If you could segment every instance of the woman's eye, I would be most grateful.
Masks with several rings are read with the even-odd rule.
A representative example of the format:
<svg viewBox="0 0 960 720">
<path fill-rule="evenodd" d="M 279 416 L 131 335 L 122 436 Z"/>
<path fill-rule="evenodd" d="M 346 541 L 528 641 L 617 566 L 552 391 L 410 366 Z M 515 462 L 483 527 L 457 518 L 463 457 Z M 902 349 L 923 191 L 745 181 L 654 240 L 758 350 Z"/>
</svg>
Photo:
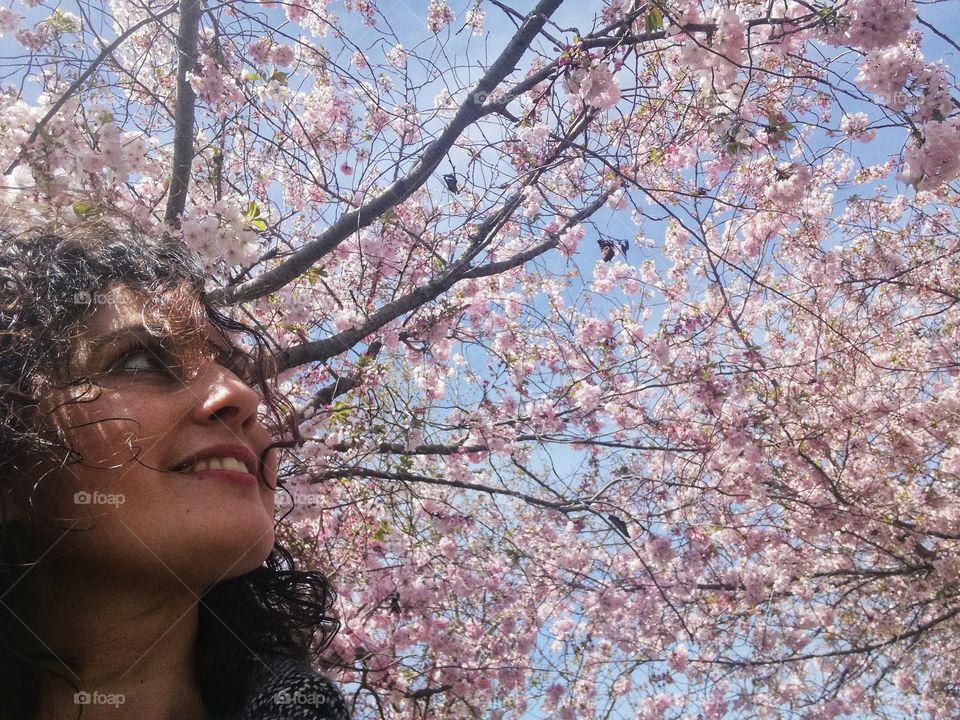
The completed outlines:
<svg viewBox="0 0 960 720">
<path fill-rule="evenodd" d="M 131 351 L 122 355 L 114 365 L 114 370 L 130 373 L 155 372 L 159 372 L 167 374 L 171 373 L 171 368 L 164 360 L 159 357 L 156 351 L 145 348 Z"/>
<path fill-rule="evenodd" d="M 124 370 L 133 371 L 141 371 L 161 369 L 166 369 L 164 365 L 154 357 L 151 353 L 144 351 L 145 352 L 132 353 L 122 360 L 122 366 Z"/>
</svg>

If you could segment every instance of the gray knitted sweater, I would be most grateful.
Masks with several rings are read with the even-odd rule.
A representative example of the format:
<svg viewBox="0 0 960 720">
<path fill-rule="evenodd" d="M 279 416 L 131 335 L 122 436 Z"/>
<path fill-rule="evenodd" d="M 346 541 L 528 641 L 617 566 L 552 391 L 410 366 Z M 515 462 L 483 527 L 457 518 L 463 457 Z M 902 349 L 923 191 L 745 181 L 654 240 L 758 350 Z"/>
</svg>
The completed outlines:
<svg viewBox="0 0 960 720">
<path fill-rule="evenodd" d="M 285 658 L 273 658 L 263 657 L 251 692 L 243 709 L 233 720 L 351 720 L 348 707 L 338 688 L 328 679 L 314 671 L 309 664 Z"/>
</svg>

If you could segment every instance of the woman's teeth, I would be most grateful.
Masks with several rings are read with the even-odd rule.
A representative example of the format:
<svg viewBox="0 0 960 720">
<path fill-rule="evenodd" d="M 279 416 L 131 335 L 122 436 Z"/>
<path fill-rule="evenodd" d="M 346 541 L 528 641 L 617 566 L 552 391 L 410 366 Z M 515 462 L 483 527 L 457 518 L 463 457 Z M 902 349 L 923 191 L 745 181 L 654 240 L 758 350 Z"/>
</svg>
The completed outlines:
<svg viewBox="0 0 960 720">
<path fill-rule="evenodd" d="M 197 462 L 185 470 L 185 472 L 200 472 L 206 470 L 227 470 L 247 473 L 249 472 L 245 464 L 233 457 L 224 457 L 220 458 L 208 458 Z"/>
</svg>

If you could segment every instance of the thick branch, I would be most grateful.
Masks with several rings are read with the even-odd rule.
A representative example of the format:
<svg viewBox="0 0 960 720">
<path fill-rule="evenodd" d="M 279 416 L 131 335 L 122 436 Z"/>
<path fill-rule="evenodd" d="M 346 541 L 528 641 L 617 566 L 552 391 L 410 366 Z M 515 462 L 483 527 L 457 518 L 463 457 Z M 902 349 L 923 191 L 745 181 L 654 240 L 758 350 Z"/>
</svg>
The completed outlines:
<svg viewBox="0 0 960 720">
<path fill-rule="evenodd" d="M 518 253 L 504 260 L 473 268 L 463 276 L 466 280 L 501 274 L 526 263 L 534 258 L 555 247 L 559 241 L 559 233 L 550 237 L 543 242 L 523 252 Z M 603 193 L 592 203 L 574 214 L 564 225 L 564 230 L 582 221 L 591 216 L 604 205 L 613 192 L 609 190 Z"/>
<path fill-rule="evenodd" d="M 298 410 L 298 414 L 301 418 L 309 411 L 329 404 L 336 398 L 352 390 L 360 381 L 362 377 L 362 370 L 358 369 L 356 373 L 346 378 L 342 377 L 336 379 L 334 383 L 324 388 L 320 389 L 302 409 Z M 382 341 L 376 340 L 370 344 L 361 359 L 360 364 L 368 363 L 374 360 L 382 348 Z"/>
<path fill-rule="evenodd" d="M 180 22 L 177 39 L 178 62 L 173 165 L 165 216 L 165 223 L 178 228 L 185 205 L 194 153 L 193 152 L 196 96 L 187 76 L 195 67 L 198 55 L 198 39 L 201 11 L 200 0 L 179 0 L 180 10 Z"/>
<path fill-rule="evenodd" d="M 447 684 L 436 687 L 427 687 L 405 693 L 405 697 L 412 699 L 419 699 L 428 698 L 433 695 L 443 693 L 451 689 L 454 686 Z"/>
<path fill-rule="evenodd" d="M 278 372 L 311 362 L 319 362 L 346 351 L 356 343 L 398 317 L 426 304 L 438 297 L 464 278 L 474 254 L 482 245 L 485 238 L 499 227 L 504 219 L 510 216 L 522 200 L 522 193 L 518 192 L 509 198 L 502 208 L 487 218 L 473 235 L 469 251 L 444 273 L 430 283 L 416 288 L 407 294 L 382 306 L 361 324 L 324 339 L 287 348 L 278 356 Z"/>
<path fill-rule="evenodd" d="M 577 445 L 620 448 L 639 451 L 689 453 L 698 452 L 695 448 L 665 445 L 651 445 L 636 443 L 616 443 L 587 438 L 559 438 L 554 436 L 523 433 L 512 439 L 516 442 L 538 442 L 542 444 Z M 487 444 L 476 444 L 472 445 L 427 443 L 411 447 L 398 443 L 382 442 L 371 451 L 380 454 L 385 454 L 409 456 L 427 455 L 438 456 L 447 456 L 460 454 L 483 453 L 492 452 Z M 343 453 L 353 450 L 355 446 L 347 441 L 330 446 L 332 450 Z M 319 442 L 317 438 L 312 439 Z"/>
<path fill-rule="evenodd" d="M 468 251 L 440 277 L 381 307 L 357 327 L 350 328 L 328 338 L 287 348 L 278 358 L 278 372 L 311 362 L 320 362 L 345 351 L 364 338 L 398 317 L 430 302 L 464 279 L 489 276 L 514 268 L 555 247 L 563 231 L 589 217 L 604 205 L 613 190 L 606 190 L 593 202 L 570 217 L 558 231 L 547 240 L 525 252 L 517 254 L 503 261 L 471 268 L 470 263 L 488 235 L 496 231 L 521 203 L 523 190 L 516 192 L 495 212 L 488 217 L 473 234 Z M 580 132 L 586 125 L 580 124 L 576 133 Z"/>
<path fill-rule="evenodd" d="M 481 277 L 497 274 L 521 265 L 556 246 L 559 240 L 559 233 L 525 252 L 517 254 L 503 261 L 473 268 L 468 268 L 469 253 L 446 273 L 432 282 L 417 288 L 406 295 L 381 307 L 359 326 L 345 330 L 331 337 L 291 347 L 282 352 L 278 358 L 278 372 L 311 362 L 323 361 L 347 350 L 360 340 L 400 316 L 433 300 L 463 279 Z M 611 191 L 605 191 L 598 199 L 569 218 L 560 232 L 580 222 L 591 215 L 604 205 Z M 501 217 L 512 212 L 513 206 L 520 202 L 521 193 L 516 193 L 500 211 L 486 221 L 475 236 L 482 237 L 499 224 Z"/>
</svg>

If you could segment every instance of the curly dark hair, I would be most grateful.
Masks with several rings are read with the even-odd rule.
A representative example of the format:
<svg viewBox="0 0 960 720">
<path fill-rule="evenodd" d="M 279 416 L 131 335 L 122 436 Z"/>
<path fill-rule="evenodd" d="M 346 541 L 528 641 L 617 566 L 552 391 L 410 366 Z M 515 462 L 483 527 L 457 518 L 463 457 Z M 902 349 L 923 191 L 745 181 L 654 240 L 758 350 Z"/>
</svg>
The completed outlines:
<svg viewBox="0 0 960 720">
<path fill-rule="evenodd" d="M 148 236 L 139 232 L 117 230 L 101 223 L 86 223 L 81 227 L 55 233 L 40 229 L 14 235 L 0 235 L 0 491 L 41 460 L 64 456 L 63 435 L 47 426 L 38 412 L 37 383 L 39 378 L 90 386 L 90 380 L 70 378 L 69 363 L 76 329 L 93 310 L 97 296 L 118 283 L 157 297 L 185 290 L 200 304 L 207 320 L 249 361 L 246 381 L 259 390 L 269 411 L 265 422 L 276 441 L 267 449 L 296 447 L 300 441 L 294 409 L 274 388 L 272 355 L 265 337 L 249 324 L 223 313 L 209 302 L 204 291 L 205 273 L 197 257 L 175 238 Z M 329 613 L 336 597 L 327 579 L 321 572 L 296 569 L 292 555 L 278 537 L 265 563 L 248 574 L 214 583 L 200 598 L 197 644 L 198 685 L 207 710 L 214 717 L 229 717 L 240 710 L 261 654 L 286 656 L 299 661 L 313 661 L 340 627 Z M 16 583 L 27 567 L 19 554 L 15 535 L 2 520 L 4 493 L 0 492 L 0 717 L 28 717 L 36 699 L 40 671 L 35 658 L 19 651 L 14 642 L 17 613 Z M 250 350 L 239 349 L 229 337 L 239 334 L 248 338 Z"/>
</svg>

